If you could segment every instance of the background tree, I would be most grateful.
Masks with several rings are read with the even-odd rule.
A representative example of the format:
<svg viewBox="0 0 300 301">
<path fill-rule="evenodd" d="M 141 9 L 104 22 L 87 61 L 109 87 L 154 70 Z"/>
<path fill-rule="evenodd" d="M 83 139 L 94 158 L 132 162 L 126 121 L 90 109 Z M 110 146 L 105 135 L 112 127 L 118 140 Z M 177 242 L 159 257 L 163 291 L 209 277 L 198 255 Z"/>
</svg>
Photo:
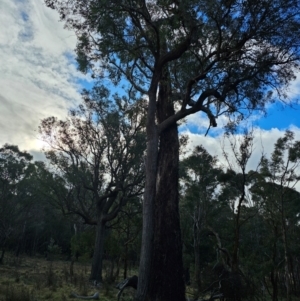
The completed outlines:
<svg viewBox="0 0 300 301">
<path fill-rule="evenodd" d="M 125 98 L 121 99 L 115 98 L 114 103 L 108 101 L 108 90 L 96 85 L 91 92 L 84 91 L 84 103 L 76 110 L 71 111 L 70 116 L 65 122 L 52 117 L 43 120 L 40 129 L 42 139 L 49 144 L 50 150 L 46 151 L 46 157 L 50 160 L 56 179 L 52 187 L 55 198 L 63 212 L 77 214 L 88 224 L 96 225 L 96 238 L 90 280 L 102 281 L 102 264 L 105 228 L 106 224 L 115 218 L 122 208 L 131 198 L 135 198 L 142 193 L 144 176 L 143 159 L 145 145 L 143 116 L 139 107 L 142 102 L 133 105 Z M 57 178 L 61 183 L 60 187 L 57 186 Z"/>
<path fill-rule="evenodd" d="M 2 263 L 5 251 L 5 246 L 13 234 L 18 236 L 17 226 L 24 227 L 26 226 L 26 217 L 20 218 L 24 221 L 17 222 L 19 214 L 20 216 L 23 209 L 27 207 L 18 201 L 20 201 L 19 196 L 19 188 L 23 180 L 26 181 L 33 167 L 31 164 L 32 156 L 26 152 L 21 152 L 17 146 L 5 144 L 0 150 L 0 162 L 1 166 L 0 171 L 0 194 L 0 199 L 1 203 L 0 210 L 0 240 L 2 252 L 1 259 Z"/>
<path fill-rule="evenodd" d="M 299 0 L 277 1 L 201 1 L 163 1 L 127 0 L 121 1 L 44 0 L 48 6 L 58 10 L 67 27 L 75 30 L 78 38 L 77 51 L 78 62 L 82 71 L 91 70 L 93 77 L 108 76 L 116 85 L 125 77 L 131 89 L 148 96 L 147 126 L 147 140 L 146 180 L 143 206 L 143 237 L 139 278 L 138 297 L 141 301 L 148 295 L 154 300 L 184 300 L 184 289 L 180 229 L 178 206 L 178 139 L 176 122 L 188 115 L 201 111 L 207 115 L 211 126 L 216 126 L 216 118 L 222 114 L 226 114 L 236 122 L 255 109 L 263 109 L 275 88 L 280 96 L 284 96 L 283 90 L 293 78 L 299 62 Z M 178 100 L 179 110 L 174 109 L 174 100 Z M 165 192 L 165 187 L 169 187 L 169 193 Z M 160 262 L 161 257 L 166 259 Z"/>
<path fill-rule="evenodd" d="M 120 235 L 119 242 L 123 248 L 122 247 L 123 271 L 123 278 L 126 279 L 130 270 L 130 267 L 138 265 L 139 252 L 136 250 L 140 250 L 141 232 L 142 222 L 141 218 L 142 212 L 142 204 L 141 199 L 137 198 L 133 201 L 127 203 L 120 213 L 118 226 L 117 224 L 116 229 Z"/>
<path fill-rule="evenodd" d="M 286 131 L 285 136 L 277 140 L 272 154 L 269 160 L 264 155 L 261 159 L 260 169 L 256 176 L 252 191 L 254 195 L 254 200 L 260 204 L 261 208 L 261 212 L 267 225 L 271 228 L 273 247 L 269 256 L 272 260 L 272 269 L 270 273 L 273 290 L 272 296 L 274 300 L 278 300 L 278 269 L 282 260 L 284 263 L 284 275 L 287 300 L 291 300 L 293 288 L 295 292 L 293 258 L 292 254 L 295 249 L 293 245 L 294 238 L 293 233 L 299 221 L 300 197 L 299 192 L 294 189 L 300 178 L 299 172 L 300 152 L 299 154 L 300 145 L 300 141 L 294 141 L 294 134 L 290 131 Z M 281 245 L 283 257 L 278 255 L 282 252 L 279 249 Z"/>
<path fill-rule="evenodd" d="M 194 250 L 194 277 L 196 293 L 195 291 L 195 299 L 197 299 L 203 287 L 201 284 L 201 274 L 204 268 L 206 257 L 203 253 L 208 252 L 204 245 L 204 241 L 207 240 L 207 224 L 211 224 L 212 213 L 215 201 L 218 194 L 218 176 L 221 171 L 217 166 L 217 159 L 209 154 L 202 146 L 197 146 L 191 155 L 182 161 L 181 166 L 183 170 L 182 174 L 183 186 L 183 196 L 181 208 L 182 214 L 182 218 L 189 218 L 190 220 L 188 230 L 190 233 L 192 228 L 192 243 Z M 183 240 L 186 244 L 186 239 L 184 236 Z M 188 216 L 183 217 L 184 213 Z"/>
<path fill-rule="evenodd" d="M 20 151 L 17 146 L 5 144 L 0 150 L 0 200 L 1 204 L 0 209 L 0 245 L 2 253 L 1 258 L 3 262 L 4 251 L 8 250 L 12 252 L 17 256 L 23 253 L 34 255 L 38 252 L 43 254 L 47 249 L 51 238 L 68 252 L 68 245 L 64 244 L 65 239 L 69 236 L 67 232 L 68 225 L 63 224 L 59 215 L 47 205 L 47 199 L 42 191 L 46 194 L 45 187 L 42 187 L 42 179 L 45 169 L 45 164 L 41 162 L 34 162 L 32 156 L 25 151 Z M 61 237 L 57 234 L 61 234 Z"/>
<path fill-rule="evenodd" d="M 230 136 L 228 139 L 233 157 L 234 163 L 231 162 L 228 154 L 223 146 L 223 154 L 227 161 L 229 167 L 226 173 L 222 177 L 218 178 L 223 185 L 222 194 L 225 194 L 227 198 L 231 201 L 231 206 L 235 216 L 234 227 L 234 241 L 233 248 L 230 260 L 230 267 L 235 273 L 239 272 L 239 259 L 240 237 L 240 231 L 243 224 L 247 221 L 249 217 L 242 216 L 244 206 L 249 204 L 249 194 L 247 194 L 247 185 L 250 180 L 249 178 L 251 174 L 247 174 L 247 164 L 252 154 L 253 140 L 253 132 L 245 132 L 239 142 L 234 136 Z"/>
<path fill-rule="evenodd" d="M 284 137 L 279 139 L 269 160 L 264 155 L 257 171 L 247 171 L 246 165 L 251 155 L 252 143 L 252 134 L 246 134 L 241 140 L 230 138 L 230 147 L 226 154 L 230 168 L 225 172 L 219 171 L 215 176 L 217 194 L 203 206 L 203 195 L 214 181 L 214 177 L 205 185 L 205 179 L 214 174 L 214 169 L 205 168 L 206 173 L 201 177 L 196 178 L 194 171 L 199 171 L 210 156 L 204 151 L 207 156 L 201 160 L 197 159 L 195 153 L 183 161 L 189 176 L 182 189 L 182 218 L 188 230 L 184 229 L 184 245 L 192 244 L 191 232 L 192 224 L 187 222 L 187 218 L 194 218 L 196 213 L 194 209 L 198 202 L 202 204 L 201 227 L 199 227 L 199 249 L 202 254 L 201 261 L 201 269 L 203 277 L 201 293 L 206 294 L 211 290 L 212 297 L 221 293 L 224 297 L 239 298 L 244 294 L 249 294 L 253 297 L 260 299 L 266 298 L 266 294 L 271 296 L 272 300 L 277 300 L 289 291 L 290 297 L 298 296 L 299 292 L 298 252 L 299 218 L 299 192 L 294 188 L 298 181 L 298 160 L 299 142 L 294 140 L 294 135 L 288 131 Z M 193 179 L 197 179 L 199 184 L 194 186 Z"/>
<path fill-rule="evenodd" d="M 239 259 L 241 235 L 241 229 L 251 216 L 247 210 L 244 210 L 248 204 L 249 196 L 246 192 L 249 180 L 246 168 L 249 159 L 252 153 L 252 145 L 253 137 L 252 133 L 245 133 L 239 140 L 232 136 L 227 134 L 226 137 L 230 146 L 230 150 L 225 152 L 225 148 L 223 147 L 224 155 L 227 160 L 228 167 L 226 171 L 222 170 L 217 160 L 213 157 L 202 147 L 195 148 L 193 154 L 183 161 L 189 176 L 184 193 L 184 201 L 191 203 L 193 210 L 188 211 L 193 218 L 195 257 L 195 280 L 198 288 L 196 294 L 198 298 L 200 292 L 207 293 L 207 288 L 212 289 L 212 296 L 222 293 L 227 298 L 241 298 L 242 292 L 242 275 Z M 200 258 L 200 253 L 207 244 L 206 249 L 212 251 L 211 244 L 204 243 L 209 237 L 214 237 L 215 247 L 218 257 L 215 259 L 215 253 L 208 260 L 207 256 L 202 256 L 202 261 Z M 204 285 L 200 286 L 200 271 L 206 272 Z M 215 284 L 219 282 L 215 276 L 219 277 L 220 286 Z M 211 264 L 213 260 L 217 260 L 213 267 Z"/>
</svg>

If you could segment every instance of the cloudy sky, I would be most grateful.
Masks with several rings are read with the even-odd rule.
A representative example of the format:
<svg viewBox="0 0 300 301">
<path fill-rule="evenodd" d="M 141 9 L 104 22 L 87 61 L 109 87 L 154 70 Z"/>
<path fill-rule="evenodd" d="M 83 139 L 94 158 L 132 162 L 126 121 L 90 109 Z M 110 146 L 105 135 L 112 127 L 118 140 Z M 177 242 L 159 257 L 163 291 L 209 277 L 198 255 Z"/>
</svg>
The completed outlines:
<svg viewBox="0 0 300 301">
<path fill-rule="evenodd" d="M 37 129 L 41 119 L 52 115 L 62 117 L 66 115 L 68 109 L 80 101 L 80 96 L 79 92 L 81 88 L 78 82 L 84 80 L 83 75 L 76 71 L 76 66 L 72 63 L 73 52 L 76 42 L 76 38 L 73 33 L 63 29 L 63 24 L 59 22 L 57 13 L 45 7 L 42 0 L 0 0 L 0 88 L 0 144 L 8 143 L 17 145 L 22 149 L 37 153 L 41 147 L 41 142 L 38 138 Z"/>
<path fill-rule="evenodd" d="M 43 0 L 0 0 L 0 116 L 0 146 L 6 143 L 19 145 L 20 149 L 29 151 L 38 159 L 42 158 L 40 152 L 42 143 L 38 138 L 38 126 L 42 118 L 50 116 L 55 116 L 63 118 L 67 115 L 68 109 L 80 102 L 80 92 L 83 83 L 87 83 L 90 80 L 76 70 L 73 51 L 76 43 L 76 39 L 73 33 L 64 29 L 62 23 L 58 21 L 58 14 L 44 6 Z M 281 105 L 274 104 L 269 109 L 267 118 L 257 115 L 252 118 L 255 129 L 256 138 L 252 165 L 262 153 L 262 144 L 265 153 L 270 152 L 275 141 L 284 134 L 285 129 L 290 129 L 294 131 L 297 139 L 300 139 L 300 107 L 283 109 Z M 189 144 L 191 148 L 195 145 L 202 144 L 214 155 L 220 155 L 220 144 L 222 132 L 221 126 L 213 131 L 212 135 L 204 137 L 199 132 L 204 132 L 207 121 L 198 114 L 189 118 L 189 126 L 182 125 L 181 130 L 190 136 Z M 300 96 L 300 75 L 298 80 L 292 83 L 289 93 L 292 100 Z M 222 125 L 222 120 L 218 123 Z"/>
</svg>

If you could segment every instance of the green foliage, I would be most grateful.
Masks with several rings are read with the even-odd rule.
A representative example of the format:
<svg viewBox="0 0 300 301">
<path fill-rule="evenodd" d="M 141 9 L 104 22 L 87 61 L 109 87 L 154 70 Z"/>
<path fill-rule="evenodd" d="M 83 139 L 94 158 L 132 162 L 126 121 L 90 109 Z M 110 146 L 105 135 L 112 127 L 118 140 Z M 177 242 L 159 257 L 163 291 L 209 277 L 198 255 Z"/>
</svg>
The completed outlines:
<svg viewBox="0 0 300 301">
<path fill-rule="evenodd" d="M 274 295 L 273 287 L 279 287 L 280 294 L 286 294 L 286 288 L 279 279 L 284 279 L 285 283 L 291 279 L 286 275 L 287 268 L 294 277 L 298 277 L 295 268 L 299 259 L 299 225 L 300 195 L 295 186 L 299 180 L 298 170 L 300 159 L 297 154 L 299 142 L 295 141 L 293 133 L 287 132 L 283 138 L 278 139 L 274 146 L 274 150 L 269 159 L 264 156 L 261 160 L 258 170 L 241 173 L 229 168 L 225 172 L 206 162 L 214 162 L 211 157 L 204 149 L 199 153 L 201 147 L 197 149 L 199 156 L 195 156 L 196 151 L 189 157 L 183 161 L 182 183 L 183 181 L 181 208 L 182 230 L 184 242 L 184 255 L 188 265 L 197 262 L 192 271 L 200 270 L 203 278 L 201 282 L 204 287 L 210 285 L 218 279 L 209 276 L 217 262 L 221 263 L 225 253 L 220 251 L 221 247 L 229 253 L 227 265 L 231 267 L 235 243 L 236 232 L 238 228 L 238 268 L 254 294 L 260 299 L 260 288 L 262 281 L 267 286 L 270 293 Z M 238 198 L 244 189 L 247 189 L 246 199 L 237 207 Z M 243 169 L 247 161 L 239 160 L 244 157 L 234 152 L 233 154 Z M 290 294 L 298 295 L 299 285 L 291 286 Z M 210 198 L 206 199 L 204 193 L 214 187 L 208 195 Z M 234 144 L 241 152 L 245 152 L 238 144 Z M 249 159 L 251 152 L 247 151 L 246 153 Z M 278 274 L 282 278 L 271 277 Z M 199 255 L 199 261 L 195 260 Z M 229 153 L 227 158 L 231 158 Z"/>
<path fill-rule="evenodd" d="M 108 258 L 115 258 L 119 257 L 122 251 L 122 246 L 119 239 L 121 239 L 117 236 L 120 236 L 115 232 L 110 232 L 107 236 L 105 240 L 105 253 L 106 253 Z"/>
<path fill-rule="evenodd" d="M 0 217 L 1 221 L 0 226 L 0 246 L 1 250 L 12 250 L 17 256 L 25 251 L 33 256 L 36 252 L 43 253 L 47 250 L 49 237 L 53 237 L 55 240 L 60 242 L 66 252 L 68 248 L 62 241 L 64 235 L 68 237 L 67 231 L 65 231 L 68 226 L 62 220 L 57 211 L 49 209 L 49 201 L 51 198 L 51 194 L 45 184 L 51 177 L 51 173 L 45 168 L 45 163 L 32 161 L 32 156 L 25 151 L 20 151 L 17 146 L 6 145 L 1 148 L 0 155 Z"/>
<path fill-rule="evenodd" d="M 61 247 L 55 243 L 55 241 L 51 236 L 50 241 L 47 247 L 47 249 L 48 253 L 55 256 L 56 255 L 60 255 L 62 251 Z"/>
<path fill-rule="evenodd" d="M 285 88 L 294 77 L 299 64 L 299 4 L 298 0 L 249 2 L 209 0 L 200 2 L 192 0 L 182 2 L 168 1 L 122 1 L 121 6 L 119 1 L 89 1 L 85 4 L 81 1 L 45 0 L 46 5 L 58 11 L 66 26 L 76 32 L 78 40 L 76 52 L 79 69 L 84 72 L 90 71 L 93 77 L 100 78 L 109 77 L 115 85 L 125 78 L 128 84 L 121 82 L 130 90 L 145 94 L 159 82 L 161 70 L 167 66 L 170 74 L 170 85 L 182 107 L 177 120 L 197 111 L 203 111 L 209 117 L 212 127 L 216 125 L 215 117 L 225 114 L 231 117 L 227 127 L 235 128 L 236 124 L 255 109 L 263 109 L 266 102 L 278 97 L 285 98 Z M 188 104 L 194 106 L 192 111 L 187 109 Z M 273 95 L 274 86 L 279 95 Z"/>
<path fill-rule="evenodd" d="M 299 176 L 297 169 L 300 162 L 300 157 L 298 154 L 299 141 L 294 141 L 294 133 L 287 131 L 284 137 L 278 139 L 274 147 L 274 150 L 271 156 L 271 160 L 264 157 L 261 159 L 259 172 L 253 174 L 253 185 L 251 189 L 253 193 L 254 200 L 260 205 L 265 215 L 273 219 L 277 216 L 279 220 L 283 212 L 286 218 L 294 216 L 293 225 L 296 221 L 299 201 L 299 193 L 294 189 L 299 180 Z"/>
<path fill-rule="evenodd" d="M 91 255 L 93 252 L 95 240 L 95 231 L 93 230 L 89 230 L 78 233 L 71 238 L 71 252 L 73 256 L 79 255 L 85 260 L 86 260 L 90 259 Z"/>
</svg>

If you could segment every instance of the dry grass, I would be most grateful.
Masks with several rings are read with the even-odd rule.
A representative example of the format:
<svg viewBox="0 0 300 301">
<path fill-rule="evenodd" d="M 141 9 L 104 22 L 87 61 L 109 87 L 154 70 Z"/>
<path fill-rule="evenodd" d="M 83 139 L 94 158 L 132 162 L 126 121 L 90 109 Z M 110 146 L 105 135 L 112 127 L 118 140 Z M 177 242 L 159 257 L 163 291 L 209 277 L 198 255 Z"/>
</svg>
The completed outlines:
<svg viewBox="0 0 300 301">
<path fill-rule="evenodd" d="M 88 278 L 90 269 L 90 265 L 86 263 L 75 263 L 73 276 L 70 275 L 70 262 L 64 261 L 47 261 L 43 258 L 37 258 L 21 257 L 17 258 L 7 255 L 3 265 L 0 265 L 0 301 L 42 301 L 40 300 L 66 301 L 72 299 L 71 292 L 76 292 L 77 294 L 87 296 L 92 295 L 98 290 L 100 294 L 100 300 L 106 301 L 115 300 L 117 291 L 113 284 L 107 285 L 101 289 L 94 287 L 88 282 Z"/>
</svg>

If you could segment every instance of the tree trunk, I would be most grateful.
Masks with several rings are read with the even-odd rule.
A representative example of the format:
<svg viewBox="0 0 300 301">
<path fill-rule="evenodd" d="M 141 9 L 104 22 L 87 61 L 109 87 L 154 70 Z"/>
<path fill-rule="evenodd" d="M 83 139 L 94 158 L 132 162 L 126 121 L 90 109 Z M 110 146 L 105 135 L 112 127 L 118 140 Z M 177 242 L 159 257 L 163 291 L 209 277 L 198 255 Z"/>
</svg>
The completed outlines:
<svg viewBox="0 0 300 301">
<path fill-rule="evenodd" d="M 105 224 L 100 217 L 98 220 L 96 228 L 96 237 L 94 251 L 92 262 L 92 266 L 91 271 L 90 280 L 100 282 L 102 281 L 102 266 L 104 247 L 105 226 Z"/>
<path fill-rule="evenodd" d="M 278 301 L 278 274 L 276 269 L 272 269 L 271 273 L 271 277 L 270 281 L 271 279 L 272 289 L 272 301 Z"/>
<path fill-rule="evenodd" d="M 37 229 L 36 228 L 33 242 L 32 244 L 31 253 L 30 257 L 31 256 L 35 256 L 36 254 L 37 241 L 38 241 Z"/>
<path fill-rule="evenodd" d="M 130 238 L 130 221 L 131 220 L 127 219 L 126 228 L 126 239 L 124 255 L 124 269 L 123 278 L 125 279 L 127 278 L 128 262 L 128 245 Z"/>
<path fill-rule="evenodd" d="M 278 236 L 278 231 L 276 225 L 273 229 L 274 238 L 275 240 L 272 247 L 272 261 L 273 265 L 270 276 L 270 280 L 272 285 L 272 301 L 278 301 L 278 272 L 276 266 L 278 265 L 277 260 L 277 246 L 276 239 Z"/>
<path fill-rule="evenodd" d="M 17 246 L 15 252 L 15 256 L 18 257 L 19 257 L 20 254 L 23 247 L 24 247 L 25 235 L 26 227 L 27 223 L 27 219 L 26 221 L 25 219 L 23 227 L 22 232 L 19 237 Z"/>
<path fill-rule="evenodd" d="M 284 249 L 285 269 L 285 279 L 286 293 L 286 297 L 287 301 L 291 301 L 291 291 L 290 282 L 291 274 L 289 260 L 288 247 L 287 236 L 287 232 L 286 221 L 284 212 L 284 196 L 282 193 L 281 198 L 281 213 L 282 233 L 282 237 Z"/>
<path fill-rule="evenodd" d="M 126 243 L 125 247 L 124 258 L 124 267 L 123 278 L 126 279 L 127 277 L 128 261 L 128 247 Z"/>
<path fill-rule="evenodd" d="M 76 260 L 75 256 L 73 256 L 71 257 L 70 270 L 70 277 L 73 277 L 74 275 L 74 268 L 75 258 Z"/>
<path fill-rule="evenodd" d="M 153 245 L 154 221 L 154 202 L 156 191 L 157 164 L 158 148 L 158 134 L 155 121 L 156 103 L 156 90 L 154 86 L 153 91 L 149 91 L 149 101 L 147 123 L 146 127 L 147 133 L 147 155 L 145 165 L 145 169 L 146 179 L 144 195 L 142 216 L 143 216 L 142 236 L 141 255 L 140 259 L 139 276 L 138 288 L 136 298 L 136 300 L 143 301 L 145 300 L 148 294 L 150 280 L 153 276 L 151 272 L 151 264 Z"/>
<path fill-rule="evenodd" d="M 194 269 L 195 285 L 194 283 L 195 290 L 195 294 L 197 297 L 197 299 L 201 290 L 201 277 L 200 260 L 200 256 L 199 247 L 198 243 L 194 241 L 194 248 L 195 264 Z"/>
<path fill-rule="evenodd" d="M 170 300 L 185 301 L 185 287 L 183 274 L 182 246 L 179 211 L 178 183 L 179 177 L 178 173 L 179 165 L 179 145 L 177 124 L 174 124 L 160 134 L 160 140 L 158 160 L 158 165 L 155 206 L 154 242 L 152 262 L 151 277 L 149 289 L 149 295 L 151 300 L 160 301 Z M 157 110 L 157 114 L 158 122 L 160 123 L 170 116 L 174 114 L 173 104 L 171 98 L 168 78 L 166 74 L 160 83 Z"/>
<path fill-rule="evenodd" d="M 0 258 L 0 264 L 3 264 L 4 258 L 5 250 L 3 247 L 2 252 Z"/>
<path fill-rule="evenodd" d="M 196 209 L 194 213 L 193 237 L 194 239 L 194 256 L 195 260 L 194 271 L 195 282 L 194 287 L 195 291 L 195 295 L 198 299 L 199 294 L 201 290 L 201 277 L 200 256 L 200 233 L 202 225 L 202 218 L 203 214 L 200 205 L 198 204 Z"/>
</svg>

